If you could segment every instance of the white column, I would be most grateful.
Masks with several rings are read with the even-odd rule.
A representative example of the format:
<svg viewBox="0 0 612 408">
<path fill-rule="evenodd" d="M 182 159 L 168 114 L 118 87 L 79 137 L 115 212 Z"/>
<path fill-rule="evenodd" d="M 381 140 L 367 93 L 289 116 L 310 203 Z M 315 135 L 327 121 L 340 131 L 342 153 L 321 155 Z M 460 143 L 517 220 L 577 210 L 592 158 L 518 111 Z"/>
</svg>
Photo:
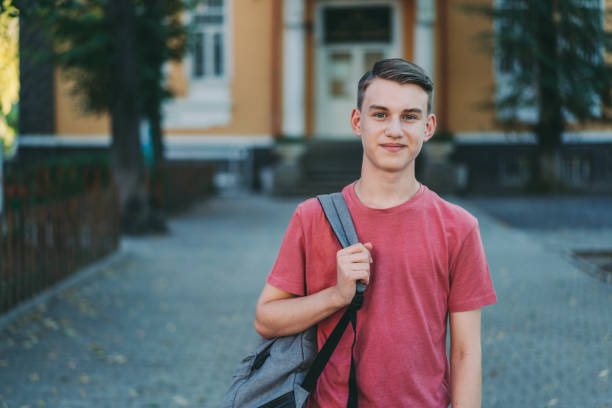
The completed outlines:
<svg viewBox="0 0 612 408">
<path fill-rule="evenodd" d="M 283 23 L 283 120 L 282 131 L 285 136 L 296 138 L 302 137 L 305 132 L 305 65 L 304 32 L 304 0 L 284 0 L 283 7 L 284 12 Z"/>
<path fill-rule="evenodd" d="M 430 78 L 434 81 L 435 45 L 435 35 L 434 31 L 435 17 L 435 1 L 431 0 L 417 0 L 416 23 L 414 39 L 414 46 L 415 54 L 414 63 L 420 66 L 426 71 Z"/>
</svg>

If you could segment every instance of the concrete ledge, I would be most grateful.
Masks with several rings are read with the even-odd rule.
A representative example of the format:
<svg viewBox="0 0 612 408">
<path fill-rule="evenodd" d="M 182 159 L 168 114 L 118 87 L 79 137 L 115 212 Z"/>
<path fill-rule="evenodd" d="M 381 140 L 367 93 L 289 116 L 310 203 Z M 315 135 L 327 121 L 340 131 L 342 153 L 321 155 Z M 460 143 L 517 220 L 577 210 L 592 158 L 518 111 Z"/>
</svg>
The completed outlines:
<svg viewBox="0 0 612 408">
<path fill-rule="evenodd" d="M 111 266 L 127 258 L 128 252 L 123 249 L 121 244 L 119 249 L 113 253 L 77 271 L 46 289 L 17 305 L 0 316 L 0 333 L 7 326 L 20 316 L 28 312 L 38 305 L 47 301 L 54 296 L 92 277 L 102 270 Z"/>
</svg>

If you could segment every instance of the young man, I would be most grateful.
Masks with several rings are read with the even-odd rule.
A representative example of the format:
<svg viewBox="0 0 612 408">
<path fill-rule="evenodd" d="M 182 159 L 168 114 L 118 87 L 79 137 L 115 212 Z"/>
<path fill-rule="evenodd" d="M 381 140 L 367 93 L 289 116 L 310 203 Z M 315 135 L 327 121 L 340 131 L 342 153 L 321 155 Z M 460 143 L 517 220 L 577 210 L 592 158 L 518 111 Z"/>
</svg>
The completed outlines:
<svg viewBox="0 0 612 408">
<path fill-rule="evenodd" d="M 351 127 L 364 146 L 361 178 L 345 187 L 342 192 L 352 215 L 361 243 L 341 249 L 316 197 L 301 203 L 293 214 L 276 261 L 256 306 L 255 328 L 265 338 L 294 334 L 318 324 L 318 346 L 322 346 L 355 294 L 355 282 L 360 280 L 367 284 L 363 306 L 358 313 L 355 352 L 359 407 L 398 407 L 443 408 L 452 402 L 453 408 L 481 407 L 481 369 L 480 308 L 496 301 L 476 219 L 463 209 L 442 199 L 415 179 L 415 160 L 425 142 L 435 134 L 436 118 L 431 112 L 433 83 L 420 67 L 400 58 L 378 61 L 359 81 L 357 108 L 351 112 Z M 347 330 L 320 378 L 308 402 L 309 407 L 346 407 L 353 332 Z M 451 352 L 449 365 L 446 354 L 447 319 L 450 323 Z"/>
</svg>

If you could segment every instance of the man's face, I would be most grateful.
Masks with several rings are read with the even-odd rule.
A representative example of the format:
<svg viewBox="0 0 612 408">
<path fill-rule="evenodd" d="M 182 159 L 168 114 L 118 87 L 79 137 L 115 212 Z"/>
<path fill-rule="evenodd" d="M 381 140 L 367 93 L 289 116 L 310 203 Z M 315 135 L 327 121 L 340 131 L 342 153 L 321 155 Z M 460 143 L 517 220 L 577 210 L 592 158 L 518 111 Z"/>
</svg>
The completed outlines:
<svg viewBox="0 0 612 408">
<path fill-rule="evenodd" d="M 384 79 L 376 78 L 366 89 L 363 100 L 361 110 L 353 109 L 351 116 L 351 126 L 356 135 L 361 138 L 364 151 L 364 166 L 374 167 L 385 172 L 396 173 L 410 169 L 414 170 L 414 161 L 419 153 L 424 142 L 431 138 L 435 130 L 435 115 L 427 113 L 428 93 L 416 84 L 402 84 Z"/>
</svg>

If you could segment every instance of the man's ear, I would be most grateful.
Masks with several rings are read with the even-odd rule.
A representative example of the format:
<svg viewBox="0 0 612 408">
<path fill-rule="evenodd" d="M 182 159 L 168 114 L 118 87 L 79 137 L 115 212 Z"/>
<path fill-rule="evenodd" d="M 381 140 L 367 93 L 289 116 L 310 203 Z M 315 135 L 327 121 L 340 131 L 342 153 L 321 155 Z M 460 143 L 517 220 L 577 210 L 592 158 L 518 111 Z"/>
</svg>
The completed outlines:
<svg viewBox="0 0 612 408">
<path fill-rule="evenodd" d="M 436 127 L 436 118 L 434 114 L 429 114 L 427 120 L 426 125 L 425 136 L 424 141 L 428 141 L 434 135 Z"/>
<path fill-rule="evenodd" d="M 361 129 L 360 116 L 361 114 L 359 109 L 355 108 L 354 108 L 351 113 L 350 119 L 351 127 L 354 133 L 359 137 L 361 137 Z"/>
</svg>

